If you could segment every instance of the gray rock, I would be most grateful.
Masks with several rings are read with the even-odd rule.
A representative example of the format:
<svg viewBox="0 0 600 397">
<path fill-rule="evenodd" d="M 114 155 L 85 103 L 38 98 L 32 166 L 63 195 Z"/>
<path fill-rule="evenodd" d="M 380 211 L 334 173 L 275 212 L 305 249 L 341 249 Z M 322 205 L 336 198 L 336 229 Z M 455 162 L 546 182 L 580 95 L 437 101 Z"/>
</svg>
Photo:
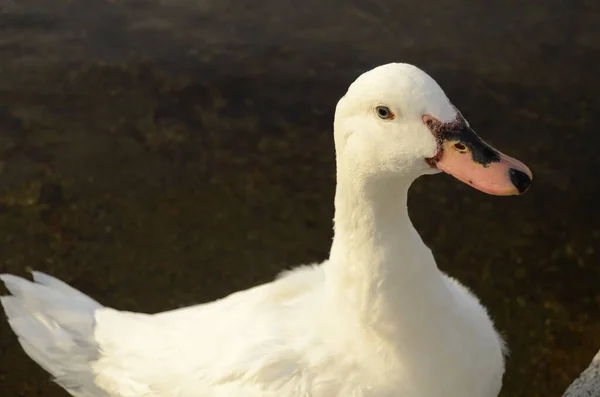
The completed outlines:
<svg viewBox="0 0 600 397">
<path fill-rule="evenodd" d="M 563 397 L 595 397 L 600 396 L 600 352 L 598 352 L 586 370 L 584 370 L 581 374 L 569 387 L 563 395 Z"/>
</svg>

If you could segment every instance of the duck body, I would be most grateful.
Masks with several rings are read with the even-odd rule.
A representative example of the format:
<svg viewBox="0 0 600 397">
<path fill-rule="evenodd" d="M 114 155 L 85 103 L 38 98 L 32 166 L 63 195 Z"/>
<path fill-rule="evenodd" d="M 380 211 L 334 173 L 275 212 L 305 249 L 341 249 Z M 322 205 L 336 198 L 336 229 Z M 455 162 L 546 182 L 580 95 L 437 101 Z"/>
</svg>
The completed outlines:
<svg viewBox="0 0 600 397">
<path fill-rule="evenodd" d="M 54 377 L 55 381 L 75 397 L 475 397 L 496 397 L 500 391 L 504 369 L 504 345 L 484 307 L 470 291 L 438 269 L 432 253 L 414 229 L 407 212 L 408 189 L 415 178 L 443 170 L 490 194 L 519 194 L 532 178 L 526 166 L 496 151 L 477 137 L 434 81 L 416 67 L 404 64 L 388 64 L 361 75 L 337 105 L 335 125 L 337 177 L 333 241 L 329 257 L 324 263 L 300 267 L 282 274 L 275 281 L 230 295 L 217 301 L 156 314 L 130 313 L 107 308 L 65 283 L 36 271 L 33 282 L 11 275 L 1 276 L 11 295 L 2 297 L 2 304 L 13 329 L 26 353 Z M 460 157 L 445 146 L 461 141 L 472 152 Z"/>
<path fill-rule="evenodd" d="M 413 323 L 405 327 L 406 341 L 390 340 L 346 318 L 342 319 L 337 311 L 324 304 L 327 294 L 325 275 L 329 262 L 318 265 L 301 267 L 286 273 L 273 282 L 236 293 L 218 301 L 153 315 L 120 311 L 96 305 L 91 308 L 77 302 L 80 296 L 22 279 L 3 278 L 12 291 L 39 290 L 41 296 L 56 294 L 69 301 L 68 307 L 59 297 L 52 301 L 62 308 L 67 307 L 79 317 L 76 327 L 70 329 L 62 349 L 54 352 L 34 345 L 26 349 L 29 355 L 55 376 L 55 380 L 74 396 L 165 397 L 260 397 L 271 396 L 356 397 L 496 396 L 501 387 L 504 368 L 503 345 L 485 310 L 474 296 L 454 280 L 440 273 L 437 283 L 428 287 L 442 292 L 426 306 L 439 312 L 436 317 L 426 319 L 426 324 Z M 64 326 L 46 330 L 54 342 L 63 339 Z M 24 342 L 35 341 L 36 326 L 20 331 Z M 44 317 L 44 324 L 56 321 L 50 314 Z M 14 315 L 13 326 L 26 319 Z M 50 277 L 40 273 L 34 273 L 36 279 Z M 422 303 L 410 310 L 425 310 Z M 20 299 L 18 292 L 12 299 Z"/>
</svg>

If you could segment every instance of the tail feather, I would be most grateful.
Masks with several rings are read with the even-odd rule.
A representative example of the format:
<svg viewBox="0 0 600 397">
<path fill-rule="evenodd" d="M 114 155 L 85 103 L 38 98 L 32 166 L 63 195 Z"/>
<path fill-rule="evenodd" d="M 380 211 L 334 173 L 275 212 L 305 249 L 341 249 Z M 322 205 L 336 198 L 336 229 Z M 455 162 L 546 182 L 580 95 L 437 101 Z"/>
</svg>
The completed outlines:
<svg viewBox="0 0 600 397">
<path fill-rule="evenodd" d="M 103 307 L 99 303 L 63 282 L 40 272 L 33 272 L 33 282 L 13 275 L 4 274 L 0 276 L 11 295 L 1 297 L 0 301 L 10 324 L 26 354 L 54 377 L 55 381 L 75 397 L 107 397 L 106 393 L 97 387 L 94 382 L 94 376 L 90 364 L 97 360 L 99 350 L 94 339 L 95 311 Z"/>
<path fill-rule="evenodd" d="M 32 274 L 34 282 L 45 286 L 54 290 L 54 291 L 61 292 L 65 295 L 69 296 L 73 299 L 77 299 L 79 301 L 83 304 L 87 304 L 91 307 L 100 308 L 103 306 L 87 295 L 74 288 L 62 281 L 53 277 L 37 271 L 33 271 Z"/>
</svg>

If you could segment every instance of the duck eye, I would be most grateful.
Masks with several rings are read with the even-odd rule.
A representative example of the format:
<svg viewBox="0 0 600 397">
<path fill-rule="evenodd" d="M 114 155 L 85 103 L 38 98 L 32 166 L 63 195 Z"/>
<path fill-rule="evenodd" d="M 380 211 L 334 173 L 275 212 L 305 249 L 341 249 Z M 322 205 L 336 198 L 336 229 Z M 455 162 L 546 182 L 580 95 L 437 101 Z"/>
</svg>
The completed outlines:
<svg viewBox="0 0 600 397">
<path fill-rule="evenodd" d="M 395 116 L 391 110 L 387 107 L 383 106 L 377 106 L 376 109 L 377 115 L 382 119 L 391 120 L 395 118 Z"/>
</svg>

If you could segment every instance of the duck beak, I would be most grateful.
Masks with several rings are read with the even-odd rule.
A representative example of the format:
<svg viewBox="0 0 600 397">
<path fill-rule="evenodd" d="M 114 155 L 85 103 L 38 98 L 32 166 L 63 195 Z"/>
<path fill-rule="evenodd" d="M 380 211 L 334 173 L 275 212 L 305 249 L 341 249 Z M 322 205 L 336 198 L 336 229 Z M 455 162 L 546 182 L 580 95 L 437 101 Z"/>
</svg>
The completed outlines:
<svg viewBox="0 0 600 397">
<path fill-rule="evenodd" d="M 492 195 L 519 195 L 525 193 L 531 185 L 532 173 L 528 167 L 519 161 L 502 153 L 483 141 L 468 124 L 459 111 L 455 121 L 444 123 L 429 115 L 423 115 L 423 121 L 428 127 L 438 142 L 438 150 L 434 157 L 426 159 L 427 163 L 436 168 L 479 190 Z"/>
</svg>

